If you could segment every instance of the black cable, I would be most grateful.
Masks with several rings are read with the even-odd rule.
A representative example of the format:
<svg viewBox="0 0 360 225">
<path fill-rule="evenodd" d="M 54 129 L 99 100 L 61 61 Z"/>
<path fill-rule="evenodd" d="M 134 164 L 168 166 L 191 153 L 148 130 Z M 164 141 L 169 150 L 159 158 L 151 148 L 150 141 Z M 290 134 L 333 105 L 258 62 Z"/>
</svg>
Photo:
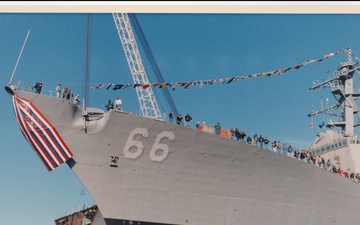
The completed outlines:
<svg viewBox="0 0 360 225">
<path fill-rule="evenodd" d="M 166 83 L 160 70 L 153 55 L 149 45 L 143 32 L 135 14 L 128 14 L 131 21 L 133 21 L 133 25 L 143 46 L 145 50 L 145 52 L 150 61 L 155 72 L 155 74 L 159 83 Z M 178 112 L 174 101 L 167 87 L 161 90 L 164 96 L 165 96 L 166 102 L 169 106 L 170 110 L 174 112 L 175 118 L 178 114 Z"/>
</svg>

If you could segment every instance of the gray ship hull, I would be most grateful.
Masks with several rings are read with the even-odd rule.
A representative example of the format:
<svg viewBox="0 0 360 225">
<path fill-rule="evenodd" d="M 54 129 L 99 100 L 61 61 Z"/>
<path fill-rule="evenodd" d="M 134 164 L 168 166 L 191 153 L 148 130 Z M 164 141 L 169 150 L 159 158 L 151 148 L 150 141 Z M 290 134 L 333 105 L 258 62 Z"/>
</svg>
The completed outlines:
<svg viewBox="0 0 360 225">
<path fill-rule="evenodd" d="M 88 109 L 87 120 L 85 124 L 82 110 L 67 100 L 6 88 L 11 97 L 19 96 L 30 101 L 54 127 L 73 154 L 66 162 L 89 192 L 98 206 L 107 224 L 122 224 L 122 221 L 138 221 L 143 224 L 236 225 L 240 224 L 257 225 L 271 224 L 276 225 L 296 225 L 315 224 L 319 225 L 338 224 L 360 224 L 360 187 L 350 180 L 299 160 L 285 156 L 238 141 L 170 123 L 114 110 L 104 113 L 99 110 Z"/>
</svg>

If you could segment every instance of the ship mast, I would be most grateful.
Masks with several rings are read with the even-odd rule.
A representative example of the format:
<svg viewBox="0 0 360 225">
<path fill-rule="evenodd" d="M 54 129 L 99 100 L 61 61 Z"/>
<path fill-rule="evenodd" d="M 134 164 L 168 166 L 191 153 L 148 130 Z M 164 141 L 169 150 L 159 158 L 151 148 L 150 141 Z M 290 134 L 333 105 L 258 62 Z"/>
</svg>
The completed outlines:
<svg viewBox="0 0 360 225">
<path fill-rule="evenodd" d="M 133 79 L 135 84 L 150 84 L 149 80 L 146 73 L 135 38 L 130 22 L 128 15 L 125 13 L 113 13 L 113 16 L 118 33 L 122 44 Z M 162 117 L 157 103 L 152 90 L 151 86 L 144 89 L 140 87 L 136 87 L 137 94 L 140 105 L 141 112 L 143 116 L 156 118 L 158 119 L 162 119 Z"/>
<path fill-rule="evenodd" d="M 337 103 L 332 106 L 326 108 L 318 111 L 313 111 L 307 115 L 310 117 L 323 113 L 334 110 L 340 107 L 342 112 L 338 117 L 338 121 L 333 121 L 331 120 L 326 123 L 326 127 L 331 128 L 336 127 L 341 129 L 344 136 L 351 136 L 355 134 L 354 129 L 355 127 L 360 125 L 359 123 L 354 121 L 354 116 L 359 113 L 359 110 L 355 100 L 360 97 L 360 92 L 354 92 L 354 83 L 353 78 L 354 72 L 360 69 L 359 62 L 354 63 L 352 60 L 352 52 L 350 47 L 348 47 L 348 61 L 339 65 L 335 76 L 329 79 L 318 84 L 314 83 L 310 90 L 314 90 L 320 87 L 330 87 L 333 95 L 337 102 Z M 335 115 L 332 112 L 331 115 Z"/>
</svg>

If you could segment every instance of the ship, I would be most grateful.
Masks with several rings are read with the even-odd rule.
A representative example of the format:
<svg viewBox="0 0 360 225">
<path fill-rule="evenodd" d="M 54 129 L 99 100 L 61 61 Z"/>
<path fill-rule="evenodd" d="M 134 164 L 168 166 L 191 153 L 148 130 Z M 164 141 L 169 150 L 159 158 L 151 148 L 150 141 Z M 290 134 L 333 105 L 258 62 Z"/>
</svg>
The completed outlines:
<svg viewBox="0 0 360 225">
<path fill-rule="evenodd" d="M 10 82 L 4 88 L 11 98 L 15 116 L 22 134 L 47 169 L 51 171 L 64 163 L 71 169 L 85 187 L 95 201 L 99 217 L 95 219 L 97 225 L 137 224 L 146 225 L 236 225 L 240 224 L 257 225 L 271 224 L 275 225 L 336 224 L 360 224 L 360 188 L 357 182 L 295 158 L 273 152 L 257 146 L 202 130 L 168 122 L 161 118 L 141 115 L 114 109 L 106 111 L 96 108 L 81 108 L 66 99 L 36 93 L 22 89 Z M 326 126 L 333 127 L 338 124 L 347 129 L 339 133 L 319 133 L 315 143 L 308 151 L 316 155 L 321 153 L 330 158 L 339 150 L 344 152 L 337 155 L 341 167 L 358 173 L 360 144 L 352 130 L 355 125 L 350 118 L 357 109 L 353 101 L 358 95 L 349 90 L 354 72 L 360 68 L 350 59 L 339 66 L 336 76 L 340 89 L 345 87 L 345 92 L 339 100 L 347 108 L 350 101 L 354 111 L 346 111 L 340 122 L 333 121 Z M 321 151 L 337 143 L 343 144 L 337 148 Z"/>
</svg>

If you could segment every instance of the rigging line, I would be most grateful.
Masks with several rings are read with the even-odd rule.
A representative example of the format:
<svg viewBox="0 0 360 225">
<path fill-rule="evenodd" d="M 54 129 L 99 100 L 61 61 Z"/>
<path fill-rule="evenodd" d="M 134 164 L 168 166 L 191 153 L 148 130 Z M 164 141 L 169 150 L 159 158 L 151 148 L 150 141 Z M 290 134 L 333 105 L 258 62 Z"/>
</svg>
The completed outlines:
<svg viewBox="0 0 360 225">
<path fill-rule="evenodd" d="M 135 14 L 129 14 L 130 18 L 134 21 L 135 28 L 138 32 L 140 37 L 140 40 L 144 47 L 146 54 L 150 60 L 155 71 L 155 74 L 158 80 L 162 83 L 166 83 L 162 74 L 153 55 L 150 47 L 148 43 L 140 25 Z M 170 109 L 174 112 L 177 117 L 178 113 L 178 112 L 169 90 L 167 88 L 163 89 L 163 93 L 166 99 L 168 104 L 170 105 Z"/>
<path fill-rule="evenodd" d="M 12 82 L 12 80 L 13 78 L 18 65 L 20 59 L 24 48 L 27 41 L 28 37 L 30 33 L 30 29 L 29 29 L 24 42 L 19 55 L 15 66 L 11 77 L 9 83 L 10 86 Z"/>
</svg>

